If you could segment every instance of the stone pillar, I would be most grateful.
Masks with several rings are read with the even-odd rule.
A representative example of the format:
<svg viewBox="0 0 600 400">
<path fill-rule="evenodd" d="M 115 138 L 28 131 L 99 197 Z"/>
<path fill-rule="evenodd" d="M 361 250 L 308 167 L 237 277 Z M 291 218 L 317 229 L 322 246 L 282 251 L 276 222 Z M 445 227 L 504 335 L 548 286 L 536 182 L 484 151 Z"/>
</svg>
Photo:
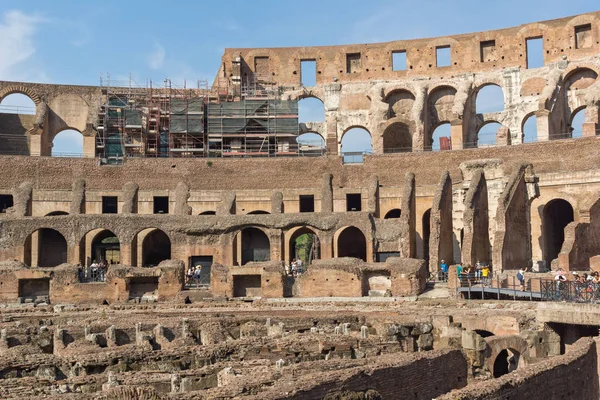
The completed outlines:
<svg viewBox="0 0 600 400">
<path fill-rule="evenodd" d="M 585 112 L 585 121 L 583 124 L 582 133 L 582 137 L 592 137 L 600 134 L 600 126 L 598 122 L 600 121 L 599 116 L 599 107 L 596 105 L 591 105 L 586 107 Z"/>
<path fill-rule="evenodd" d="M 30 135 L 30 155 L 33 156 L 41 156 L 42 152 L 42 136 L 39 134 L 34 134 Z"/>
<path fill-rule="evenodd" d="M 280 214 L 284 212 L 283 193 L 278 191 L 279 192 L 274 192 L 271 197 L 271 213 L 274 214 Z"/>
<path fill-rule="evenodd" d="M 276 229 L 271 231 L 268 235 L 270 243 L 270 261 L 279 261 L 283 260 L 283 234 L 281 230 Z M 240 247 L 240 255 L 241 253 L 241 246 Z M 241 239 L 239 244 L 241 245 Z"/>
<path fill-rule="evenodd" d="M 463 125 L 461 120 L 458 119 L 451 122 L 451 150 L 458 150 L 463 148 Z"/>
<path fill-rule="evenodd" d="M 496 145 L 499 146 L 507 146 L 511 144 L 511 134 L 509 128 L 505 127 L 506 126 L 501 126 L 498 130 L 496 134 Z"/>
<path fill-rule="evenodd" d="M 92 130 L 91 134 L 84 134 L 83 137 L 83 156 L 87 158 L 94 158 L 96 154 L 96 146 L 95 135 L 93 131 Z"/>
<path fill-rule="evenodd" d="M 540 110 L 535 113 L 536 118 L 537 140 L 538 142 L 550 140 L 550 111 L 543 109 L 545 110 Z"/>
<path fill-rule="evenodd" d="M 39 247 L 40 231 L 38 230 L 31 234 L 31 267 L 39 267 Z"/>
<path fill-rule="evenodd" d="M 322 185 L 321 208 L 321 213 L 329 213 L 333 212 L 333 191 L 332 182 L 333 176 L 326 172 L 323 176 Z"/>
<path fill-rule="evenodd" d="M 368 197 L 367 200 L 367 207 L 366 211 L 372 215 L 377 218 L 379 217 L 379 181 L 377 176 L 371 176 L 367 184 Z"/>
</svg>

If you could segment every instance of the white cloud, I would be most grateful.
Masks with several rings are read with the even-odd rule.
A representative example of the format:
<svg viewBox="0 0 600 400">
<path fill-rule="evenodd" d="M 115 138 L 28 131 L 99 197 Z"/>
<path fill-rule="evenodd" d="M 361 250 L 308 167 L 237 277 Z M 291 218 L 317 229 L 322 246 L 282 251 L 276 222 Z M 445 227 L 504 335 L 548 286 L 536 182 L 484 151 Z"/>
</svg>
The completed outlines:
<svg viewBox="0 0 600 400">
<path fill-rule="evenodd" d="M 35 52 L 34 37 L 38 24 L 44 21 L 42 18 L 32 15 L 27 15 L 18 10 L 13 10 L 3 13 L 0 24 L 0 79 L 5 80 L 24 80 L 28 79 L 28 72 L 25 65 L 27 60 L 31 58 Z M 39 72 L 36 74 L 44 76 L 46 75 Z"/>
<path fill-rule="evenodd" d="M 166 56 L 166 52 L 164 47 L 160 43 L 156 42 L 154 46 L 154 50 L 148 57 L 148 64 L 151 69 L 157 70 L 162 68 L 164 64 Z"/>
</svg>

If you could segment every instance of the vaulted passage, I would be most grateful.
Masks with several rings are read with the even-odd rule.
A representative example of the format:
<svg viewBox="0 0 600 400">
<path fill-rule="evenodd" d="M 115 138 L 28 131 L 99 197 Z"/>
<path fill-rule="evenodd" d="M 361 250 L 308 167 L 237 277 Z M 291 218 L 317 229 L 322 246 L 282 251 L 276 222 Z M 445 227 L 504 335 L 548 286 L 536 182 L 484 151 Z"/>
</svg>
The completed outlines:
<svg viewBox="0 0 600 400">
<path fill-rule="evenodd" d="M 54 229 L 42 228 L 31 234 L 26 241 L 25 260 L 28 265 L 42 267 L 54 267 L 67 262 L 67 244 L 66 240 L 62 234 Z"/>
<path fill-rule="evenodd" d="M 396 122 L 386 128 L 383 135 L 383 147 L 384 153 L 412 152 L 412 135 L 409 127 L 407 124 L 400 122 Z"/>
<path fill-rule="evenodd" d="M 366 261 L 366 240 L 364 234 L 357 227 L 346 227 L 340 234 L 337 241 L 337 251 L 338 257 L 354 257 Z"/>
<path fill-rule="evenodd" d="M 543 229 L 544 245 L 545 249 L 544 254 L 544 259 L 548 264 L 558 257 L 564 241 L 564 229 L 569 223 L 574 221 L 574 213 L 573 208 L 568 201 L 561 199 L 555 199 L 546 204 L 543 211 Z"/>
<path fill-rule="evenodd" d="M 494 363 L 494 369 L 493 374 L 494 378 L 497 378 L 514 371 L 519 367 L 519 364 L 521 355 L 516 350 L 510 349 L 503 349 L 498 355 Z"/>
<path fill-rule="evenodd" d="M 98 261 L 105 260 L 110 264 L 120 264 L 120 243 L 118 237 L 112 232 L 108 230 L 104 230 L 97 234 L 92 241 L 91 248 L 91 253 L 92 261 Z"/>
<path fill-rule="evenodd" d="M 242 265 L 254 261 L 270 261 L 270 244 L 269 239 L 265 233 L 259 229 L 255 228 L 247 228 L 243 230 L 241 235 Z"/>
<path fill-rule="evenodd" d="M 302 227 L 294 233 L 290 239 L 289 248 L 290 248 L 289 261 L 293 259 L 301 259 L 304 265 L 309 265 L 314 260 L 320 258 L 320 243 L 317 235 L 310 229 L 306 227 Z"/>
<path fill-rule="evenodd" d="M 143 260 L 143 266 L 148 267 L 155 266 L 163 261 L 171 258 L 171 243 L 169 238 L 166 233 L 161 230 L 156 229 L 144 237 L 142 248 Z"/>
</svg>

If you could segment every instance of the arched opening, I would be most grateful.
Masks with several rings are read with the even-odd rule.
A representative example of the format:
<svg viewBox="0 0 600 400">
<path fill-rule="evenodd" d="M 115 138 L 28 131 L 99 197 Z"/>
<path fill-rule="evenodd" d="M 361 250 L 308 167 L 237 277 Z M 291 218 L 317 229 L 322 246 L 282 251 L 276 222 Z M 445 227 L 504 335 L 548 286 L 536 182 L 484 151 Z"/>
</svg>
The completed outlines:
<svg viewBox="0 0 600 400">
<path fill-rule="evenodd" d="M 399 209 L 391 209 L 385 214 L 384 219 L 395 219 L 400 218 L 401 214 L 401 210 Z"/>
<path fill-rule="evenodd" d="M 290 253 L 288 256 L 288 261 L 292 262 L 292 259 L 301 259 L 304 265 L 310 265 L 313 260 L 320 259 L 320 242 L 318 237 L 314 231 L 306 227 L 303 227 L 294 232 L 290 239 L 289 245 Z"/>
<path fill-rule="evenodd" d="M 242 265 L 251 262 L 270 261 L 270 242 L 268 237 L 262 230 L 255 228 L 247 228 L 242 231 L 241 237 Z"/>
<path fill-rule="evenodd" d="M 568 201 L 561 199 L 555 199 L 545 205 L 543 211 L 543 233 L 545 248 L 544 255 L 544 259 L 549 267 L 552 261 L 558 257 L 564 241 L 564 229 L 569 223 L 574 221 L 574 213 L 573 208 Z"/>
<path fill-rule="evenodd" d="M 487 147 L 496 145 L 496 141 L 498 130 L 503 127 L 500 123 L 496 122 L 489 122 L 482 125 L 477 134 L 477 147 Z"/>
<path fill-rule="evenodd" d="M 408 124 L 401 122 L 395 122 L 388 126 L 383 133 L 383 149 L 384 153 L 412 152 L 412 136 Z"/>
<path fill-rule="evenodd" d="M 248 212 L 247 215 L 263 215 L 270 214 L 269 212 L 262 210 L 253 210 L 255 211 Z"/>
<path fill-rule="evenodd" d="M 45 267 L 55 267 L 67 262 L 67 242 L 64 236 L 59 232 L 50 228 L 40 228 L 27 237 L 25 248 L 27 252 L 25 261 L 32 266 Z"/>
<path fill-rule="evenodd" d="M 447 150 L 451 150 L 451 127 L 450 123 L 446 122 L 441 124 L 433 131 L 431 145 L 431 150 L 434 151 Z"/>
<path fill-rule="evenodd" d="M 325 110 L 324 103 L 319 99 L 315 97 L 309 97 L 298 100 L 298 120 L 300 124 L 304 123 L 321 122 L 325 122 Z"/>
<path fill-rule="evenodd" d="M 385 102 L 389 104 L 388 117 L 390 119 L 397 117 L 402 117 L 409 118 L 412 110 L 415 98 L 413 94 L 407 90 L 399 89 L 391 92 L 385 97 Z"/>
<path fill-rule="evenodd" d="M 28 96 L 24 94 L 20 93 L 13 93 L 3 98 L 0 104 L 0 112 L 10 114 L 28 114 L 32 115 L 36 114 L 36 106 L 34 101 Z"/>
<path fill-rule="evenodd" d="M 171 243 L 167 234 L 163 231 L 159 229 L 155 229 L 144 237 L 142 245 L 142 265 L 145 267 L 157 266 L 161 262 L 171 258 Z"/>
<path fill-rule="evenodd" d="M 321 135 L 311 132 L 307 132 L 309 133 L 304 133 L 296 137 L 296 140 L 298 147 L 299 152 L 304 155 L 322 155 L 326 147 L 325 141 Z"/>
<path fill-rule="evenodd" d="M 504 110 L 504 95 L 503 91 L 501 87 L 495 84 L 488 84 L 478 89 L 476 96 L 476 113 L 480 114 L 496 112 L 500 112 Z"/>
<path fill-rule="evenodd" d="M 429 209 L 423 214 L 422 221 L 422 227 L 423 249 L 423 256 L 426 261 L 429 261 L 429 247 L 430 229 L 431 209 Z"/>
<path fill-rule="evenodd" d="M 351 226 L 346 228 L 339 234 L 337 242 L 337 257 L 354 257 L 366 261 L 366 239 L 362 231 L 355 227 Z"/>
<path fill-rule="evenodd" d="M 538 138 L 537 137 L 537 120 L 535 114 L 532 114 L 526 118 L 522 126 L 523 136 L 523 143 L 530 143 L 537 142 Z"/>
<path fill-rule="evenodd" d="M 216 215 L 216 211 L 213 211 L 210 210 L 202 212 L 198 215 Z"/>
<path fill-rule="evenodd" d="M 500 377 L 514 371 L 518 369 L 521 358 L 520 353 L 513 349 L 504 349 L 499 353 L 494 362 L 493 373 L 494 378 Z"/>
<path fill-rule="evenodd" d="M 54 211 L 47 214 L 45 215 L 48 216 L 60 216 L 69 215 L 68 212 L 60 211 Z"/>
<path fill-rule="evenodd" d="M 571 122 L 570 120 L 569 130 L 572 138 L 581 138 L 583 133 L 583 125 L 585 121 L 585 106 L 575 111 L 572 115 Z"/>
<path fill-rule="evenodd" d="M 83 157 L 83 135 L 79 131 L 71 129 L 67 129 L 60 132 L 53 138 L 51 155 L 54 157 Z"/>
<path fill-rule="evenodd" d="M 92 241 L 91 246 L 91 261 L 98 261 L 105 260 L 110 264 L 120 264 L 120 243 L 118 237 L 112 232 L 108 230 L 103 230 L 97 234 Z"/>
<path fill-rule="evenodd" d="M 347 130 L 343 135 L 341 141 L 341 146 L 340 150 L 345 163 L 359 163 L 363 161 L 363 155 L 372 153 L 372 139 L 369 131 L 361 127 L 354 127 Z"/>
<path fill-rule="evenodd" d="M 475 332 L 480 336 L 484 338 L 490 337 L 495 335 L 491 332 L 486 330 L 477 329 L 473 331 Z"/>
</svg>

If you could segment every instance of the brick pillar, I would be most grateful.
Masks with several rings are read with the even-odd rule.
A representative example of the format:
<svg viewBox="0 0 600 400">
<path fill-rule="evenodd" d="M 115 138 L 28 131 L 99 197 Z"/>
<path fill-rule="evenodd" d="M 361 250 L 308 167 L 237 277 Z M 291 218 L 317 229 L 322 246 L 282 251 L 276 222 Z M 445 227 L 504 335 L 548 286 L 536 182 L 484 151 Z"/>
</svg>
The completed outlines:
<svg viewBox="0 0 600 400">
<path fill-rule="evenodd" d="M 496 145 L 499 146 L 507 146 L 511 144 L 511 134 L 509 128 L 503 126 L 498 129 L 496 136 Z"/>
<path fill-rule="evenodd" d="M 67 252 L 67 263 L 74 265 L 79 264 L 80 262 L 80 247 L 79 243 L 74 245 L 68 245 Z"/>
<path fill-rule="evenodd" d="M 94 158 L 96 150 L 95 145 L 95 136 L 91 135 L 84 135 L 83 138 L 83 156 L 85 157 Z"/>
<path fill-rule="evenodd" d="M 42 136 L 38 134 L 34 135 L 30 135 L 30 155 L 33 156 L 40 156 L 42 153 Z"/>
<path fill-rule="evenodd" d="M 333 240 L 333 236 L 329 234 L 323 234 L 319 236 L 321 249 L 321 255 L 320 255 L 322 260 L 325 260 L 333 258 L 334 250 Z"/>
<path fill-rule="evenodd" d="M 463 126 L 461 120 L 458 119 L 451 122 L 451 149 L 454 150 L 463 149 Z"/>
<path fill-rule="evenodd" d="M 136 265 L 132 265 L 132 247 L 131 244 L 120 243 L 120 264 L 123 265 L 134 266 Z M 133 251 L 135 251 L 138 249 L 134 249 Z"/>
<path fill-rule="evenodd" d="M 330 155 L 338 155 L 338 148 L 337 125 L 337 116 L 333 113 L 328 113 L 326 116 L 326 143 L 327 153 Z"/>
<path fill-rule="evenodd" d="M 269 236 L 270 244 L 270 257 L 271 261 L 279 261 L 283 260 L 283 235 L 281 230 L 275 230 L 270 232 Z"/>
</svg>

